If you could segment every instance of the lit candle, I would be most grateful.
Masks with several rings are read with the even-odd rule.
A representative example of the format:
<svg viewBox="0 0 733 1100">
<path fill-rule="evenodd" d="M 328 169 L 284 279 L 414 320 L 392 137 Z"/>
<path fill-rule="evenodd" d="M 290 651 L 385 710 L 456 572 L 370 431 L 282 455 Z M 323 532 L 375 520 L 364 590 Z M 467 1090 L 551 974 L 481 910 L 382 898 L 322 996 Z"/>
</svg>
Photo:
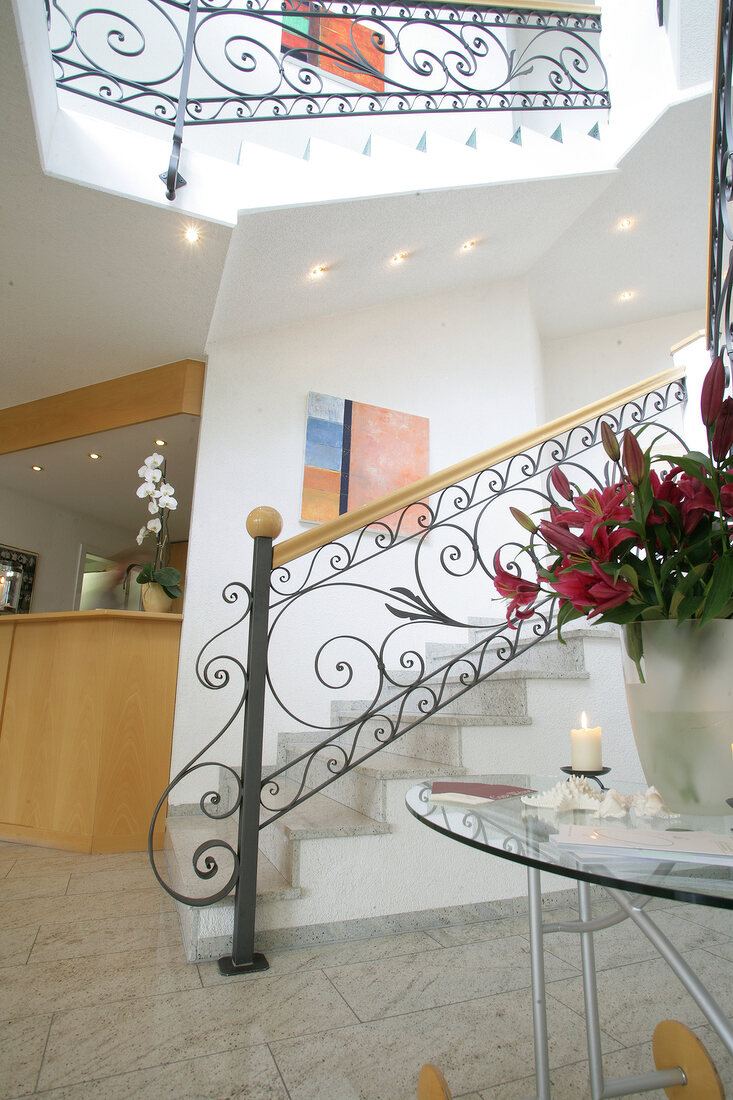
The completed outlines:
<svg viewBox="0 0 733 1100">
<path fill-rule="evenodd" d="M 581 729 L 571 729 L 571 765 L 574 771 L 600 771 L 602 767 L 601 734 L 601 727 L 587 728 L 587 716 L 584 711 L 581 716 Z"/>
</svg>

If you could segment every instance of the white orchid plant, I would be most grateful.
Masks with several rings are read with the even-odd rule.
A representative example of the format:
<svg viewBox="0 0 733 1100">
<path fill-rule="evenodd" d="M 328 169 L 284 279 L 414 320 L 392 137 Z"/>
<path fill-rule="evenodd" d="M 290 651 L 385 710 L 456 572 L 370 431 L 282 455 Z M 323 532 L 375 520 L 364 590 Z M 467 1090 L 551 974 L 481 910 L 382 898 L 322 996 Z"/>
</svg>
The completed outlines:
<svg viewBox="0 0 733 1100">
<path fill-rule="evenodd" d="M 137 497 L 148 501 L 148 511 L 151 517 L 140 529 L 136 540 L 139 546 L 148 538 L 155 538 L 155 554 L 153 560 L 143 564 L 137 577 L 138 584 L 158 583 L 171 598 L 181 597 L 182 593 L 179 583 L 181 579 L 181 572 L 168 564 L 169 552 L 168 524 L 170 512 L 178 508 L 174 487 L 166 481 L 166 461 L 163 455 L 155 453 L 145 459 L 144 465 L 137 472 L 142 481 L 137 490 Z M 130 571 L 139 566 L 138 562 L 127 567 L 125 583 L 128 583 Z"/>
</svg>

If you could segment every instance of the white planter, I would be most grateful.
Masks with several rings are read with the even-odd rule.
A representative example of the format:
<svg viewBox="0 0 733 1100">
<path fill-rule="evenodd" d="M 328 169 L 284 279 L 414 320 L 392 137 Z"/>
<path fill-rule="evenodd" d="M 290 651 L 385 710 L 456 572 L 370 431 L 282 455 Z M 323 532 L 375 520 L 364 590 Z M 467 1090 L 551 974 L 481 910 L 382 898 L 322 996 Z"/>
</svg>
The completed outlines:
<svg viewBox="0 0 733 1100">
<path fill-rule="evenodd" d="M 647 782 L 657 787 L 670 810 L 706 816 L 719 816 L 733 811 L 725 800 L 733 797 L 733 620 L 714 620 L 700 630 L 690 622 L 679 625 L 673 620 L 635 624 L 622 630 L 626 695 L 637 749 Z M 634 659 L 634 627 L 640 628 L 642 655 L 640 659 L 641 673 Z"/>
</svg>

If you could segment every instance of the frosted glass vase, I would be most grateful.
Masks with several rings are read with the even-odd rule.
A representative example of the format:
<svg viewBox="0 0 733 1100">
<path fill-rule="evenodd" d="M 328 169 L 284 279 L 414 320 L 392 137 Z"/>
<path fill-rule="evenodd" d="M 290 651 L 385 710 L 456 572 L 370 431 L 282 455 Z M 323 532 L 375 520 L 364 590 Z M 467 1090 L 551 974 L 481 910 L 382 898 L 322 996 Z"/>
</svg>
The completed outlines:
<svg viewBox="0 0 733 1100">
<path fill-rule="evenodd" d="M 637 749 L 646 780 L 658 789 L 668 807 L 677 812 L 713 817 L 733 812 L 725 800 L 733 797 L 733 620 L 714 620 L 700 630 L 690 621 L 679 625 L 674 620 L 632 624 L 623 628 L 622 639 L 627 701 Z"/>
</svg>

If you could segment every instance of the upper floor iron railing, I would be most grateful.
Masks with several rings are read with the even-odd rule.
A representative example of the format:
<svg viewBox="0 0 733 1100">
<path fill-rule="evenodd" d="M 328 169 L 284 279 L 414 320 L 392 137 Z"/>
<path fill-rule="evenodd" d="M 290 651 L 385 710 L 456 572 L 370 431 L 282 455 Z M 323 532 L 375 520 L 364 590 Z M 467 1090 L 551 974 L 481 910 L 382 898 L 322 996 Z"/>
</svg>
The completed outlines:
<svg viewBox="0 0 733 1100">
<path fill-rule="evenodd" d="M 248 665 L 237 655 L 244 645 L 232 641 L 232 657 L 222 654 L 224 630 L 203 647 L 196 667 L 202 686 L 216 690 L 239 683 L 224 726 L 174 779 L 160 800 L 159 811 L 171 790 L 209 766 L 219 769 L 236 791 L 228 806 L 212 787 L 200 800 L 201 811 L 214 821 L 239 814 L 239 848 L 219 836 L 198 846 L 191 856 L 196 875 L 216 888 L 199 899 L 166 886 L 177 899 L 197 906 L 221 899 L 236 886 L 233 959 L 224 966 L 252 969 L 264 963 L 253 953 L 258 832 L 491 677 L 555 628 L 555 599 L 539 604 L 532 618 L 507 624 L 492 583 L 498 565 L 520 572 L 528 551 L 510 514 L 510 504 L 531 513 L 557 502 L 549 473 L 558 463 L 572 482 L 601 485 L 607 459 L 601 444 L 601 424 L 606 421 L 618 435 L 628 427 L 659 422 L 685 398 L 684 383 L 675 369 L 558 420 L 273 547 L 281 526 L 278 514 L 266 508 L 251 513 L 247 527 L 254 539 L 252 584 L 233 583 L 224 590 L 223 599 L 241 609 L 230 631 L 248 624 Z M 262 742 L 266 720 L 273 727 L 297 731 L 301 745 L 262 778 Z M 214 748 L 244 712 L 243 771 L 210 758 Z"/>
<path fill-rule="evenodd" d="M 185 127 L 245 122 L 458 112 L 601 110 L 610 107 L 607 74 L 599 50 L 600 10 L 586 4 L 527 0 L 496 0 L 485 4 L 430 0 L 228 0 L 119 0 L 107 7 L 88 7 L 76 0 L 45 0 L 57 88 L 174 127 L 173 150 L 168 171 L 162 174 L 169 200 L 185 182 L 178 172 Z"/>
<path fill-rule="evenodd" d="M 733 225 L 729 208 L 733 198 L 733 94 L 731 84 L 733 73 L 733 42 L 731 0 L 719 0 L 717 53 L 713 92 L 712 149 L 707 304 L 707 344 L 712 358 L 722 354 L 729 378 L 733 356 L 733 315 L 731 311 L 731 296 L 733 292 Z"/>
</svg>

